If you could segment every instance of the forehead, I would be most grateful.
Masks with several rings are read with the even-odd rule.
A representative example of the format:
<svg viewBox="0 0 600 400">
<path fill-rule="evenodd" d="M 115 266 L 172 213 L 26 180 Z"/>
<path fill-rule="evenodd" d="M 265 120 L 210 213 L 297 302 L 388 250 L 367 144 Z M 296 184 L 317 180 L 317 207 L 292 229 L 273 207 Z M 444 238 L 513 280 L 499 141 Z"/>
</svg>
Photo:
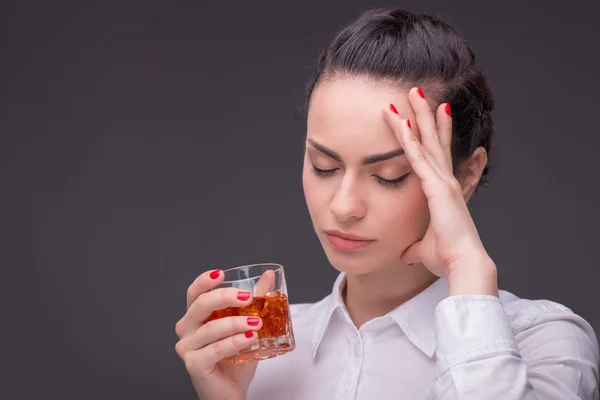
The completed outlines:
<svg viewBox="0 0 600 400">
<path fill-rule="evenodd" d="M 382 117 L 382 110 L 393 103 L 402 117 L 407 118 L 414 118 L 414 113 L 408 101 L 407 91 L 382 82 L 375 82 L 365 79 L 353 78 L 351 79 L 337 79 L 320 83 L 313 92 L 308 112 L 307 129 L 307 136 L 319 142 L 340 152 L 347 151 L 357 152 L 363 149 L 363 153 L 384 152 L 399 147 L 398 142 L 389 126 Z"/>
</svg>

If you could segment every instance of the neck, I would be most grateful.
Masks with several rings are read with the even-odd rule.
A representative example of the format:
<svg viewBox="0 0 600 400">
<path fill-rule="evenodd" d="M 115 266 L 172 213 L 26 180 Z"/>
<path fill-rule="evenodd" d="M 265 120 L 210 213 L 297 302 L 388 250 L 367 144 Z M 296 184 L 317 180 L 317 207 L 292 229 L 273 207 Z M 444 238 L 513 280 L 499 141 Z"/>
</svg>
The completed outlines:
<svg viewBox="0 0 600 400">
<path fill-rule="evenodd" d="M 352 274 L 346 274 L 346 284 L 343 295 L 346 307 L 357 329 L 369 320 L 385 315 L 421 292 L 433 283 L 439 278 L 420 264 L 409 267 L 403 267 L 395 266 L 374 272 L 360 275 Z"/>
</svg>

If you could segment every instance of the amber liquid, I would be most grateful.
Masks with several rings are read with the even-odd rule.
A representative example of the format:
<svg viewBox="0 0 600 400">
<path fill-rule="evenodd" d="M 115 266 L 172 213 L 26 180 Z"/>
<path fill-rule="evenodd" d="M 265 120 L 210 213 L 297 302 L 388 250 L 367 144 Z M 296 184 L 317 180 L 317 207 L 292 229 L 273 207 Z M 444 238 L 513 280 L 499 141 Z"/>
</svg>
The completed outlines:
<svg viewBox="0 0 600 400">
<path fill-rule="evenodd" d="M 295 345 L 290 316 L 288 299 L 286 295 L 276 291 L 267 293 L 265 296 L 256 296 L 250 305 L 242 307 L 231 307 L 224 309 L 214 311 L 211 315 L 205 322 L 208 322 L 220 318 L 232 316 L 249 316 L 260 317 L 263 322 L 263 326 L 258 332 L 258 342 L 234 356 L 224 359 L 223 362 L 230 363 L 239 363 L 250 360 L 257 360 L 271 358 L 292 351 L 295 347 Z"/>
</svg>

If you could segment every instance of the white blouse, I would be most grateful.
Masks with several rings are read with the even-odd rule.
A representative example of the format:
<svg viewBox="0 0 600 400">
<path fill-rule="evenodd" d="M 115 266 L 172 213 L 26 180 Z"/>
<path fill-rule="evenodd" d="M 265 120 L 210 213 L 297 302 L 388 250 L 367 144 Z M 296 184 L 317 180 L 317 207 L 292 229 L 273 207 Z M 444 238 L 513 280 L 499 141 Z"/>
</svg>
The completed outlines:
<svg viewBox="0 0 600 400">
<path fill-rule="evenodd" d="M 546 300 L 524 300 L 502 290 L 499 297 L 479 295 L 465 296 L 448 296 L 447 281 L 441 278 L 418 295 L 386 315 L 372 320 L 357 329 L 351 320 L 341 297 L 345 274 L 339 274 L 332 293 L 317 303 L 290 305 L 297 349 L 284 355 L 260 362 L 246 400 L 384 400 L 388 399 L 491 400 L 543 400 L 598 399 L 599 365 L 598 341 L 592 328 L 586 321 L 562 305 Z"/>
</svg>

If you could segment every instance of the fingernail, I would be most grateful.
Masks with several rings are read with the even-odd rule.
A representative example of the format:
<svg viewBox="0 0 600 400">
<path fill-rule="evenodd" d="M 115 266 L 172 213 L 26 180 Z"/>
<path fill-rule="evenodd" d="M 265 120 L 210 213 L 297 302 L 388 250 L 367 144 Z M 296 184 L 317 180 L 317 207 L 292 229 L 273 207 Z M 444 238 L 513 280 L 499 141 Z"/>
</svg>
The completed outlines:
<svg viewBox="0 0 600 400">
<path fill-rule="evenodd" d="M 237 298 L 240 300 L 245 301 L 249 299 L 250 297 L 250 292 L 249 292 L 243 291 L 245 292 L 240 292 L 237 294 Z"/>
<path fill-rule="evenodd" d="M 390 104 L 390 110 L 396 114 L 398 114 L 398 112 L 394 105 L 392 104 Z"/>
<path fill-rule="evenodd" d="M 220 275 L 220 270 L 215 270 L 210 273 L 210 278 L 214 280 L 215 279 L 217 279 Z"/>
<path fill-rule="evenodd" d="M 419 95 L 423 98 L 425 98 L 423 91 L 422 92 L 421 88 L 417 88 L 417 91 Z"/>
<path fill-rule="evenodd" d="M 446 103 L 445 108 L 445 112 L 448 114 L 446 115 L 451 115 L 451 108 L 449 103 Z"/>
<path fill-rule="evenodd" d="M 245 337 L 248 338 L 252 338 L 254 334 L 254 331 L 250 330 L 252 331 L 248 331 L 245 333 Z"/>
<path fill-rule="evenodd" d="M 411 127 L 411 123 L 409 119 L 407 119 L 407 124 L 410 129 Z"/>
<path fill-rule="evenodd" d="M 258 319 L 260 318 L 253 317 L 249 317 L 251 318 L 247 318 L 247 321 L 248 325 L 253 326 L 258 326 L 260 320 Z"/>
</svg>

